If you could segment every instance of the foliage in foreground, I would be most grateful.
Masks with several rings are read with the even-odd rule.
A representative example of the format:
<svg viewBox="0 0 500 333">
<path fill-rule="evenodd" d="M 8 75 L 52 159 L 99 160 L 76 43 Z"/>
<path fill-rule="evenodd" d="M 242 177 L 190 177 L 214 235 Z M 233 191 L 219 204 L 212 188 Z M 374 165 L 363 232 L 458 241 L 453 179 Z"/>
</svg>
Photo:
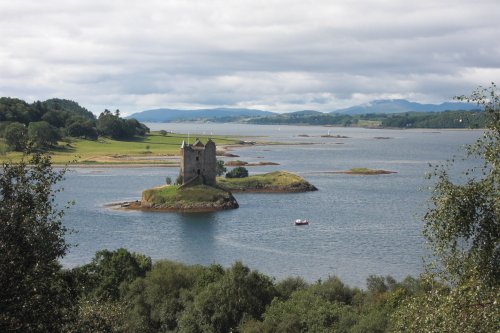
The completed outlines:
<svg viewBox="0 0 500 333">
<path fill-rule="evenodd" d="M 64 171 L 55 171 L 51 168 L 50 157 L 34 153 L 28 160 L 23 159 L 19 164 L 3 164 L 0 176 L 0 314 L 0 331 L 46 332 L 59 330 L 64 322 L 68 310 L 76 299 L 71 292 L 71 276 L 61 269 L 58 260 L 67 252 L 68 246 L 65 242 L 64 235 L 66 231 L 61 222 L 63 212 L 53 206 L 54 193 L 51 187 L 63 178 Z"/>
<path fill-rule="evenodd" d="M 367 291 L 347 286 L 335 277 L 309 284 L 300 278 L 290 278 L 276 282 L 264 274 L 251 270 L 238 261 L 226 269 L 216 264 L 205 266 L 196 265 L 192 266 L 164 260 L 154 263 L 145 274 L 136 270 L 137 263 L 116 259 L 125 257 L 138 258 L 137 254 L 128 254 L 123 248 L 115 251 L 106 251 L 109 261 L 98 260 L 102 255 L 98 253 L 92 263 L 73 270 L 83 284 L 81 289 L 75 322 L 69 327 L 71 331 L 89 332 L 97 327 L 106 328 L 105 332 L 261 332 L 384 332 L 390 328 L 390 316 L 406 297 L 424 292 L 429 287 L 420 280 L 408 278 L 399 283 L 390 278 L 372 276 L 367 280 Z M 127 276 L 120 275 L 122 270 L 137 273 Z M 120 277 L 110 284 L 108 276 Z M 105 276 L 96 272 L 108 272 Z"/>
<path fill-rule="evenodd" d="M 477 102 L 484 110 L 487 120 L 487 128 L 483 136 L 475 144 L 468 147 L 467 156 L 474 162 L 480 161 L 483 165 L 465 171 L 462 179 L 454 179 L 448 174 L 449 166 L 438 166 L 433 175 L 437 180 L 431 198 L 431 206 L 424 219 L 424 233 L 434 254 L 435 262 L 430 262 L 426 271 L 428 281 L 438 280 L 442 284 L 422 295 L 408 299 L 394 315 L 395 332 L 493 332 L 499 330 L 500 307 L 498 303 L 500 299 L 500 197 L 498 192 L 500 184 L 500 97 L 496 87 L 493 83 L 490 87 L 477 89 L 471 96 L 463 96 L 458 99 Z"/>
</svg>

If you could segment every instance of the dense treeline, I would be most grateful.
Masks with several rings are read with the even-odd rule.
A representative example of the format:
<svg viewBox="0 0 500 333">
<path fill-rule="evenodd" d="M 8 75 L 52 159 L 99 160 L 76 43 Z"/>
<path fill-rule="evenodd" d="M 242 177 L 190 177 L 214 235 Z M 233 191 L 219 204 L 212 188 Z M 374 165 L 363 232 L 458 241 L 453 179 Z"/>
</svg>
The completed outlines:
<svg viewBox="0 0 500 333">
<path fill-rule="evenodd" d="M 484 112 L 474 111 L 446 111 L 437 113 L 425 112 L 411 112 L 403 114 L 399 114 L 391 115 L 381 120 L 381 127 L 388 127 L 413 128 L 484 128 L 486 125 L 487 118 Z"/>
<path fill-rule="evenodd" d="M 2 317 L 5 306 L 0 312 L 0 329 L 11 330 L 7 318 L 27 331 L 42 332 L 48 328 L 55 332 L 166 332 L 199 333 L 238 332 L 244 333 L 263 332 L 269 333 L 314 332 L 370 333 L 389 332 L 420 332 L 426 325 L 411 316 L 429 313 L 435 316 L 436 323 L 446 320 L 453 324 L 458 316 L 467 321 L 467 326 L 455 326 L 458 330 L 437 330 L 431 332 L 492 332 L 499 311 L 494 302 L 499 297 L 497 288 L 474 290 L 458 290 L 425 278 L 408 277 L 399 283 L 391 277 L 368 276 L 366 290 L 350 287 L 334 276 L 310 284 L 298 276 L 277 281 L 238 262 L 226 269 L 216 263 L 209 266 L 190 265 L 164 260 L 153 263 L 149 257 L 122 249 L 112 251 L 104 250 L 97 252 L 91 263 L 69 270 L 55 270 L 47 288 L 52 291 L 52 299 L 40 309 L 31 304 L 21 314 L 10 312 L 11 318 Z M 41 330 L 30 329 L 19 322 L 26 311 L 32 311 Z M 36 296 L 25 290 L 23 297 Z M 48 312 L 52 315 L 46 318 L 39 315 Z"/>
<path fill-rule="evenodd" d="M 10 149 L 18 151 L 22 150 L 28 141 L 35 147 L 41 149 L 50 149 L 57 145 L 58 141 L 65 137 L 71 137 L 96 140 L 100 135 L 114 139 L 129 139 L 137 135 L 142 136 L 149 132 L 149 128 L 134 119 L 121 119 L 118 109 L 114 114 L 107 110 L 103 111 L 97 119 L 94 114 L 73 101 L 61 99 L 50 99 L 43 102 L 39 101 L 29 104 L 19 99 L 2 97 L 0 101 L 0 137 L 4 138 Z"/>
<path fill-rule="evenodd" d="M 151 264 L 150 258 L 121 249 L 113 251 L 99 251 L 91 263 L 68 272 L 78 283 L 79 296 L 75 305 L 74 320 L 67 323 L 69 331 L 180 332 L 341 332 L 386 332 L 391 325 L 390 317 L 406 297 L 423 293 L 431 288 L 429 284 L 410 277 L 399 283 L 390 277 L 371 276 L 367 279 L 367 291 L 347 286 L 335 277 L 309 284 L 299 277 L 290 278 L 277 282 L 264 274 L 251 270 L 238 261 L 226 269 L 216 263 L 209 266 L 191 266 L 164 260 Z"/>
<path fill-rule="evenodd" d="M 355 126 L 364 126 L 367 120 L 370 126 L 405 128 L 484 128 L 487 120 L 484 112 L 478 111 L 445 111 L 443 112 L 408 112 L 400 114 L 377 114 L 347 115 L 325 114 L 316 113 L 312 114 L 308 113 L 296 113 L 250 119 L 247 122 L 255 124 L 287 124 L 322 125 Z"/>
</svg>

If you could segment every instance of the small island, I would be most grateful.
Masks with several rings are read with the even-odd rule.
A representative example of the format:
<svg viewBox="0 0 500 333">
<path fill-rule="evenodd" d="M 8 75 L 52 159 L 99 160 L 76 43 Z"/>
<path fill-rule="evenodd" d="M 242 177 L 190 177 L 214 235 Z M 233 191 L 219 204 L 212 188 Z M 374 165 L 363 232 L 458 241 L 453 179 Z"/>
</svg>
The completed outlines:
<svg viewBox="0 0 500 333">
<path fill-rule="evenodd" d="M 350 170 L 342 171 L 336 171 L 331 173 L 339 174 L 360 175 L 376 175 L 391 174 L 398 173 L 394 171 L 382 170 L 378 169 L 358 168 L 351 168 Z"/>
<path fill-rule="evenodd" d="M 236 200 L 229 191 L 215 187 L 202 184 L 188 187 L 172 185 L 167 185 L 143 191 L 141 200 L 136 202 L 130 203 L 127 208 L 134 209 L 183 212 L 199 212 L 214 211 L 238 208 L 238 204 Z"/>
<path fill-rule="evenodd" d="M 182 142 L 180 149 L 180 174 L 175 185 L 166 185 L 144 190 L 140 201 L 122 204 L 121 207 L 132 209 L 163 211 L 188 212 L 200 212 L 221 210 L 238 208 L 238 204 L 236 200 L 228 190 L 219 187 L 216 183 L 216 145 L 210 138 L 205 145 L 197 138 L 193 144 L 189 144 Z"/>
<path fill-rule="evenodd" d="M 285 171 L 277 171 L 269 173 L 254 175 L 243 178 L 217 178 L 218 186 L 233 192 L 260 192 L 283 193 L 291 193 L 312 191 L 316 191 L 317 188 L 299 176 Z"/>
<path fill-rule="evenodd" d="M 192 144 L 181 143 L 181 154 L 180 173 L 175 185 L 168 184 L 143 191 L 140 201 L 128 202 L 110 205 L 116 208 L 138 210 L 177 212 L 202 212 L 234 209 L 239 207 L 238 203 L 231 192 L 272 192 L 287 193 L 311 191 L 318 189 L 297 175 L 283 171 L 278 171 L 264 174 L 249 176 L 246 169 L 243 178 L 216 177 L 217 169 L 216 150 L 215 143 L 209 139 L 205 145 L 198 139 Z"/>
</svg>

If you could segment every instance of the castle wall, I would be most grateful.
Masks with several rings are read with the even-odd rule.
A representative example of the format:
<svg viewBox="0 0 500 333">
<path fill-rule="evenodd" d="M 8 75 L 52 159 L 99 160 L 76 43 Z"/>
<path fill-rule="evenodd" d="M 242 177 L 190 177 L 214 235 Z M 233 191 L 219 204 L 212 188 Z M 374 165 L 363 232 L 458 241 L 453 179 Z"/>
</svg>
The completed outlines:
<svg viewBox="0 0 500 333">
<path fill-rule="evenodd" d="M 216 147 L 213 141 L 209 140 L 205 146 L 204 157 L 204 163 L 203 168 L 204 172 L 205 182 L 208 185 L 214 186 L 216 183 Z"/>
<path fill-rule="evenodd" d="M 216 149 L 215 144 L 210 139 L 205 147 L 198 141 L 198 145 L 181 145 L 181 153 L 180 174 L 183 178 L 183 185 L 190 182 L 196 177 L 200 178 L 198 183 L 203 183 L 209 185 L 214 186 L 216 182 Z"/>
</svg>

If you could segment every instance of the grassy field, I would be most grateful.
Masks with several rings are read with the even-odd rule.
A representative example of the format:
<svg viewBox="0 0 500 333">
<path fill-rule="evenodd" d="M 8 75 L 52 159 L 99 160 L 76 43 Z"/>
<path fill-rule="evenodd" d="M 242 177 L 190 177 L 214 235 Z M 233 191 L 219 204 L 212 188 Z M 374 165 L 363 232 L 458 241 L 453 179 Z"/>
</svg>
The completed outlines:
<svg viewBox="0 0 500 333">
<path fill-rule="evenodd" d="M 97 141 L 78 139 L 72 139 L 67 142 L 64 141 L 60 142 L 58 147 L 51 151 L 54 164 L 65 164 L 74 161 L 79 164 L 161 164 L 176 163 L 176 159 L 169 159 L 163 157 L 173 156 L 178 156 L 181 143 L 184 139 L 187 143 L 187 135 L 179 134 L 170 134 L 166 136 L 162 136 L 157 132 L 153 132 L 144 137 L 138 137 L 133 140 L 125 141 L 118 141 L 100 137 Z M 212 136 L 211 138 L 218 146 L 236 144 L 240 141 L 233 138 L 222 136 Z M 16 152 L 9 152 L 4 154 L 0 154 L 0 162 L 9 159 L 13 161 L 19 160 L 21 154 Z M 208 136 L 199 136 L 200 140 L 204 143 L 208 140 Z M 191 137 L 189 142 L 193 143 L 195 138 Z M 0 142 L 0 153 L 4 144 Z"/>
<path fill-rule="evenodd" d="M 382 121 L 374 120 L 366 120 L 360 119 L 356 125 L 356 127 L 362 127 L 377 128 L 381 127 Z"/>
</svg>

